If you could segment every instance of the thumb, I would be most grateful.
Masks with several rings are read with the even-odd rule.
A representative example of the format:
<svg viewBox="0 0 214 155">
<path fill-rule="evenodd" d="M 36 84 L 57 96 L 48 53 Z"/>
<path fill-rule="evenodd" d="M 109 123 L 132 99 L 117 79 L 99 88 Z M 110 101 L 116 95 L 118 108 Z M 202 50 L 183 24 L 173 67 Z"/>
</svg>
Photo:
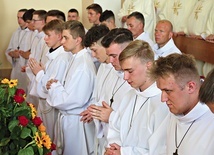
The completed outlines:
<svg viewBox="0 0 214 155">
<path fill-rule="evenodd" d="M 104 108 L 110 108 L 110 106 L 104 101 L 102 101 L 102 104 Z"/>
</svg>

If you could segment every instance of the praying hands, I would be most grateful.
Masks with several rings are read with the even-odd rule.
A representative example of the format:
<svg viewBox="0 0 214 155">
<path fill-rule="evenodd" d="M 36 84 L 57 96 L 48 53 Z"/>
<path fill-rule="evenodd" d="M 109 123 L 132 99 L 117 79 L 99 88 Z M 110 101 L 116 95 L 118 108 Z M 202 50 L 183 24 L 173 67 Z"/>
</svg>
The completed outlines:
<svg viewBox="0 0 214 155">
<path fill-rule="evenodd" d="M 52 83 L 56 82 L 55 83 L 59 80 L 53 79 L 52 79 L 48 81 L 46 85 L 46 89 L 49 90 L 51 87 Z"/>
<path fill-rule="evenodd" d="M 106 150 L 104 155 L 121 155 L 120 150 L 121 147 L 117 144 L 115 143 L 112 144 L 111 143 L 109 148 L 106 148 Z"/>
<path fill-rule="evenodd" d="M 90 114 L 92 117 L 92 118 L 97 119 L 103 122 L 108 123 L 109 118 L 110 114 L 113 110 L 104 100 L 102 103 L 102 106 L 92 105 L 88 107 L 88 110 Z"/>
<path fill-rule="evenodd" d="M 44 66 L 40 63 L 37 62 L 36 59 L 32 58 L 30 58 L 28 64 L 28 65 L 35 76 L 40 70 L 44 70 Z"/>
</svg>

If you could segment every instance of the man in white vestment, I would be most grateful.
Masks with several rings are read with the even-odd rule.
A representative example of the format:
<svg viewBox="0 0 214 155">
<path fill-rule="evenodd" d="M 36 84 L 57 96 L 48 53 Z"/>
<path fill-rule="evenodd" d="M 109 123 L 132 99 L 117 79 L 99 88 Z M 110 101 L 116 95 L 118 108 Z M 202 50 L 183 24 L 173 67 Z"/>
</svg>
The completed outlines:
<svg viewBox="0 0 214 155">
<path fill-rule="evenodd" d="M 30 52 L 29 58 L 33 58 L 38 62 L 44 65 L 47 61 L 46 52 L 48 52 L 48 48 L 49 49 L 44 40 L 44 36 L 45 36 L 44 32 L 42 30 L 45 24 L 46 12 L 45 10 L 37 10 L 35 11 L 34 11 L 32 20 L 34 29 L 38 32 L 37 33 L 35 37 L 33 38 L 31 47 Z M 28 92 L 26 100 L 29 102 L 33 103 L 36 107 L 37 108 L 39 100 L 38 96 L 34 92 L 32 88 L 33 88 L 35 79 L 35 76 L 31 70 L 29 66 L 27 66 L 26 69 L 26 73 L 28 77 Z"/>
<path fill-rule="evenodd" d="M 101 82 L 99 86 L 100 89 L 98 93 L 99 93 L 99 98 L 96 102 L 92 103 L 90 107 L 88 109 L 94 120 L 96 127 L 96 131 L 97 131 L 96 135 L 99 141 L 98 142 L 98 154 L 103 154 L 104 148 L 106 146 L 107 142 L 106 140 L 108 128 L 108 121 L 110 114 L 113 116 L 114 114 L 118 109 L 120 105 L 120 102 L 124 96 L 124 92 L 125 93 L 131 89 L 130 85 L 123 79 L 123 75 L 120 64 L 118 59 L 119 55 L 126 46 L 133 40 L 132 33 L 128 30 L 124 28 L 115 28 L 117 29 L 112 29 L 103 39 L 101 42 L 104 47 L 106 48 L 106 52 L 109 57 L 109 61 L 112 65 L 114 67 L 105 73 L 106 75 Z"/>
<path fill-rule="evenodd" d="M 144 16 L 146 25 L 145 23 L 144 27 L 145 31 L 148 33 L 149 33 L 150 38 L 153 39 L 155 25 L 156 23 L 156 17 L 154 4 L 154 0 L 125 0 L 122 7 L 119 12 L 118 16 L 121 21 L 123 25 L 123 28 L 126 22 L 127 18 L 128 15 L 135 11 L 141 12 Z"/>
<path fill-rule="evenodd" d="M 84 43 L 85 47 L 89 47 L 92 53 L 93 58 L 94 57 L 101 63 L 96 76 L 95 84 L 93 92 L 92 100 L 91 100 L 90 104 L 98 104 L 99 106 L 99 102 L 102 102 L 104 93 L 102 92 L 105 90 L 104 87 L 103 87 L 110 73 L 113 69 L 113 67 L 109 61 L 109 58 L 104 47 L 101 44 L 101 42 L 104 36 L 109 32 L 109 28 L 106 26 L 102 24 L 100 25 L 96 25 L 91 28 L 91 30 L 90 28 L 86 34 Z M 103 138 L 101 138 L 102 136 L 98 130 L 98 128 L 96 128 L 95 133 L 95 140 L 94 145 L 95 143 L 95 154 L 101 154 L 100 151 L 101 153 L 100 149 L 103 144 Z M 87 109 L 81 113 L 81 116 L 83 116 L 80 121 L 84 121 L 86 123 L 91 121 L 93 119 L 92 118 L 88 110 Z M 95 122 L 97 125 L 96 121 Z"/>
<path fill-rule="evenodd" d="M 48 81 L 47 85 L 48 93 L 47 101 L 49 105 L 59 110 L 59 114 L 57 120 L 55 124 L 55 142 L 57 147 L 55 152 L 59 155 L 89 155 L 93 154 L 94 150 L 94 126 L 93 122 L 89 123 L 85 123 L 80 121 L 81 118 L 80 113 L 86 109 L 89 105 L 93 90 L 94 86 L 96 71 L 95 67 L 91 58 L 90 54 L 83 45 L 85 36 L 84 28 L 81 22 L 77 21 L 66 21 L 63 26 L 63 36 L 62 43 L 64 50 L 73 54 L 73 57 L 68 66 L 68 70 L 65 74 L 65 81 L 61 83 L 61 82 L 56 79 L 52 79 Z"/>
<path fill-rule="evenodd" d="M 149 43 L 149 44 L 152 48 L 154 45 L 153 41 L 150 39 L 152 38 L 150 38 L 148 33 L 144 31 L 145 20 L 143 14 L 142 14 L 139 12 L 134 12 L 129 15 L 128 16 L 126 21 L 127 27 L 132 33 L 134 40 L 142 40 Z"/>
<path fill-rule="evenodd" d="M 27 23 L 27 29 L 29 30 L 29 34 L 26 42 L 24 43 L 28 45 L 28 49 L 25 51 L 20 50 L 19 55 L 20 53 L 20 59 L 21 71 L 23 72 L 27 71 L 24 69 L 26 69 L 27 63 L 29 58 L 31 45 L 32 45 L 32 42 L 37 33 L 37 31 L 35 31 L 32 20 L 34 9 L 30 9 L 26 11 L 23 16 L 23 20 Z M 27 81 L 27 76 L 25 72 L 26 78 Z M 25 81 L 26 83 L 26 87 L 28 83 Z M 28 94 L 28 92 L 25 93 Z"/>
<path fill-rule="evenodd" d="M 152 76 L 156 78 L 157 85 L 162 91 L 161 100 L 167 104 L 171 113 L 167 131 L 167 155 L 213 155 L 214 138 L 214 118 L 212 113 L 208 107 L 200 102 L 198 97 L 201 84 L 199 75 L 196 66 L 194 58 L 190 55 L 180 54 L 175 53 L 167 56 L 168 57 L 162 57 L 157 60 L 151 72 Z"/>
<path fill-rule="evenodd" d="M 202 85 L 199 91 L 199 97 L 200 101 L 206 104 L 214 114 L 214 69 L 212 69 L 209 73 L 205 79 L 205 80 Z"/>
<path fill-rule="evenodd" d="M 9 62 L 11 63 L 12 67 L 12 69 L 10 77 L 12 79 L 17 79 L 19 83 L 18 82 L 18 87 L 19 87 L 25 90 L 25 92 L 27 91 L 27 87 L 26 80 L 27 78 L 25 73 L 21 72 L 21 67 L 22 67 L 20 63 L 20 51 L 23 51 L 28 50 L 29 46 L 29 45 L 25 43 L 28 41 L 28 37 L 30 33 L 30 31 L 31 30 L 27 29 L 27 24 L 23 19 L 23 14 L 28 10 L 26 9 L 20 9 L 17 14 L 17 22 L 18 20 L 19 27 L 13 34 L 10 40 L 10 42 L 6 51 L 5 52 L 6 57 Z"/>
<path fill-rule="evenodd" d="M 180 53 L 181 55 L 181 51 L 176 47 L 172 38 L 173 34 L 173 27 L 170 21 L 166 20 L 160 20 L 157 24 L 155 30 L 155 39 L 156 43 L 153 47 L 153 49 L 155 53 L 155 60 L 156 60 L 160 57 L 164 57 L 170 54 L 175 53 Z"/>
<path fill-rule="evenodd" d="M 32 71 L 35 75 L 36 76 L 35 81 L 35 85 L 34 89 L 35 93 L 37 93 L 39 97 L 39 103 L 37 113 L 37 115 L 41 117 L 45 126 L 46 126 L 46 130 L 51 139 L 54 139 L 54 126 L 57 118 L 58 112 L 58 110 L 52 107 L 46 102 L 46 97 L 47 99 L 48 92 L 46 87 L 47 81 L 53 78 L 56 79 L 62 83 L 64 82 L 65 78 L 65 74 L 67 70 L 69 62 L 72 58 L 70 53 L 64 51 L 64 49 L 61 44 L 62 36 L 62 31 L 63 21 L 56 19 L 55 19 L 46 24 L 43 28 L 43 30 L 45 34 L 45 38 L 44 38 L 46 43 L 50 49 L 48 53 L 46 55 L 48 59 L 47 63 L 45 64 L 45 68 L 41 68 L 43 67 L 33 58 L 29 58 L 29 65 Z"/>
<path fill-rule="evenodd" d="M 150 77 L 149 72 L 154 60 L 154 54 L 151 48 L 148 43 L 140 40 L 135 40 L 128 45 L 122 52 L 119 57 L 120 63 L 122 68 L 124 72 L 124 78 L 134 89 L 123 95 L 125 96 L 121 102 L 120 106 L 112 119 L 110 114 L 109 123 L 109 129 L 107 138 L 109 146 L 106 150 L 105 155 L 137 155 L 148 154 L 155 155 L 164 154 L 166 150 L 166 132 L 167 116 L 169 112 L 166 105 L 161 102 L 161 90 L 158 89 L 154 80 Z"/>
</svg>

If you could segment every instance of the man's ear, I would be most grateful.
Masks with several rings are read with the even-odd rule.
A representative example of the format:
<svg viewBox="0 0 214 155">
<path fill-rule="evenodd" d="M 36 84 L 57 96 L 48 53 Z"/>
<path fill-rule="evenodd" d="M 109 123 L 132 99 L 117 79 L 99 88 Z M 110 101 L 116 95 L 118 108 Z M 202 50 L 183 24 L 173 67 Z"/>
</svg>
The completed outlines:
<svg viewBox="0 0 214 155">
<path fill-rule="evenodd" d="M 170 32 L 169 35 L 169 39 L 171 39 L 173 35 L 173 32 Z"/>
<path fill-rule="evenodd" d="M 196 88 L 197 90 L 197 86 L 196 82 L 192 81 L 191 81 L 187 83 L 187 85 L 189 93 L 191 93 L 195 92 Z"/>
<path fill-rule="evenodd" d="M 147 70 L 148 68 L 149 70 L 152 66 L 153 62 L 150 61 L 146 63 Z"/>
<path fill-rule="evenodd" d="M 81 44 L 82 40 L 82 38 L 81 37 L 77 37 L 76 39 L 76 43 L 79 44 Z"/>
</svg>

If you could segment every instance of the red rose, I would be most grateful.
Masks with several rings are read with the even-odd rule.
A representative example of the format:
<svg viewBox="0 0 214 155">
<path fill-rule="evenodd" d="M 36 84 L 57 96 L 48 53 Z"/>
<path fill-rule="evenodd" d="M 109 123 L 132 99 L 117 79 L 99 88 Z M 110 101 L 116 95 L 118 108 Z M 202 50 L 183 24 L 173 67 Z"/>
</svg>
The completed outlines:
<svg viewBox="0 0 214 155">
<path fill-rule="evenodd" d="M 35 117 L 32 121 L 34 125 L 38 126 L 41 125 L 42 121 L 40 117 Z"/>
<path fill-rule="evenodd" d="M 52 155 L 52 153 L 50 152 L 45 155 Z"/>
<path fill-rule="evenodd" d="M 21 96 L 15 95 L 14 98 L 15 102 L 20 103 L 24 102 L 24 100 L 25 100 L 23 96 Z"/>
<path fill-rule="evenodd" d="M 53 142 L 51 145 L 51 151 L 56 150 L 56 146 Z"/>
<path fill-rule="evenodd" d="M 23 96 L 25 93 L 26 92 L 22 89 L 17 89 L 15 94 L 19 96 Z"/>
<path fill-rule="evenodd" d="M 24 116 L 20 116 L 18 117 L 19 123 L 20 125 L 25 126 L 28 124 L 29 120 Z"/>
</svg>

